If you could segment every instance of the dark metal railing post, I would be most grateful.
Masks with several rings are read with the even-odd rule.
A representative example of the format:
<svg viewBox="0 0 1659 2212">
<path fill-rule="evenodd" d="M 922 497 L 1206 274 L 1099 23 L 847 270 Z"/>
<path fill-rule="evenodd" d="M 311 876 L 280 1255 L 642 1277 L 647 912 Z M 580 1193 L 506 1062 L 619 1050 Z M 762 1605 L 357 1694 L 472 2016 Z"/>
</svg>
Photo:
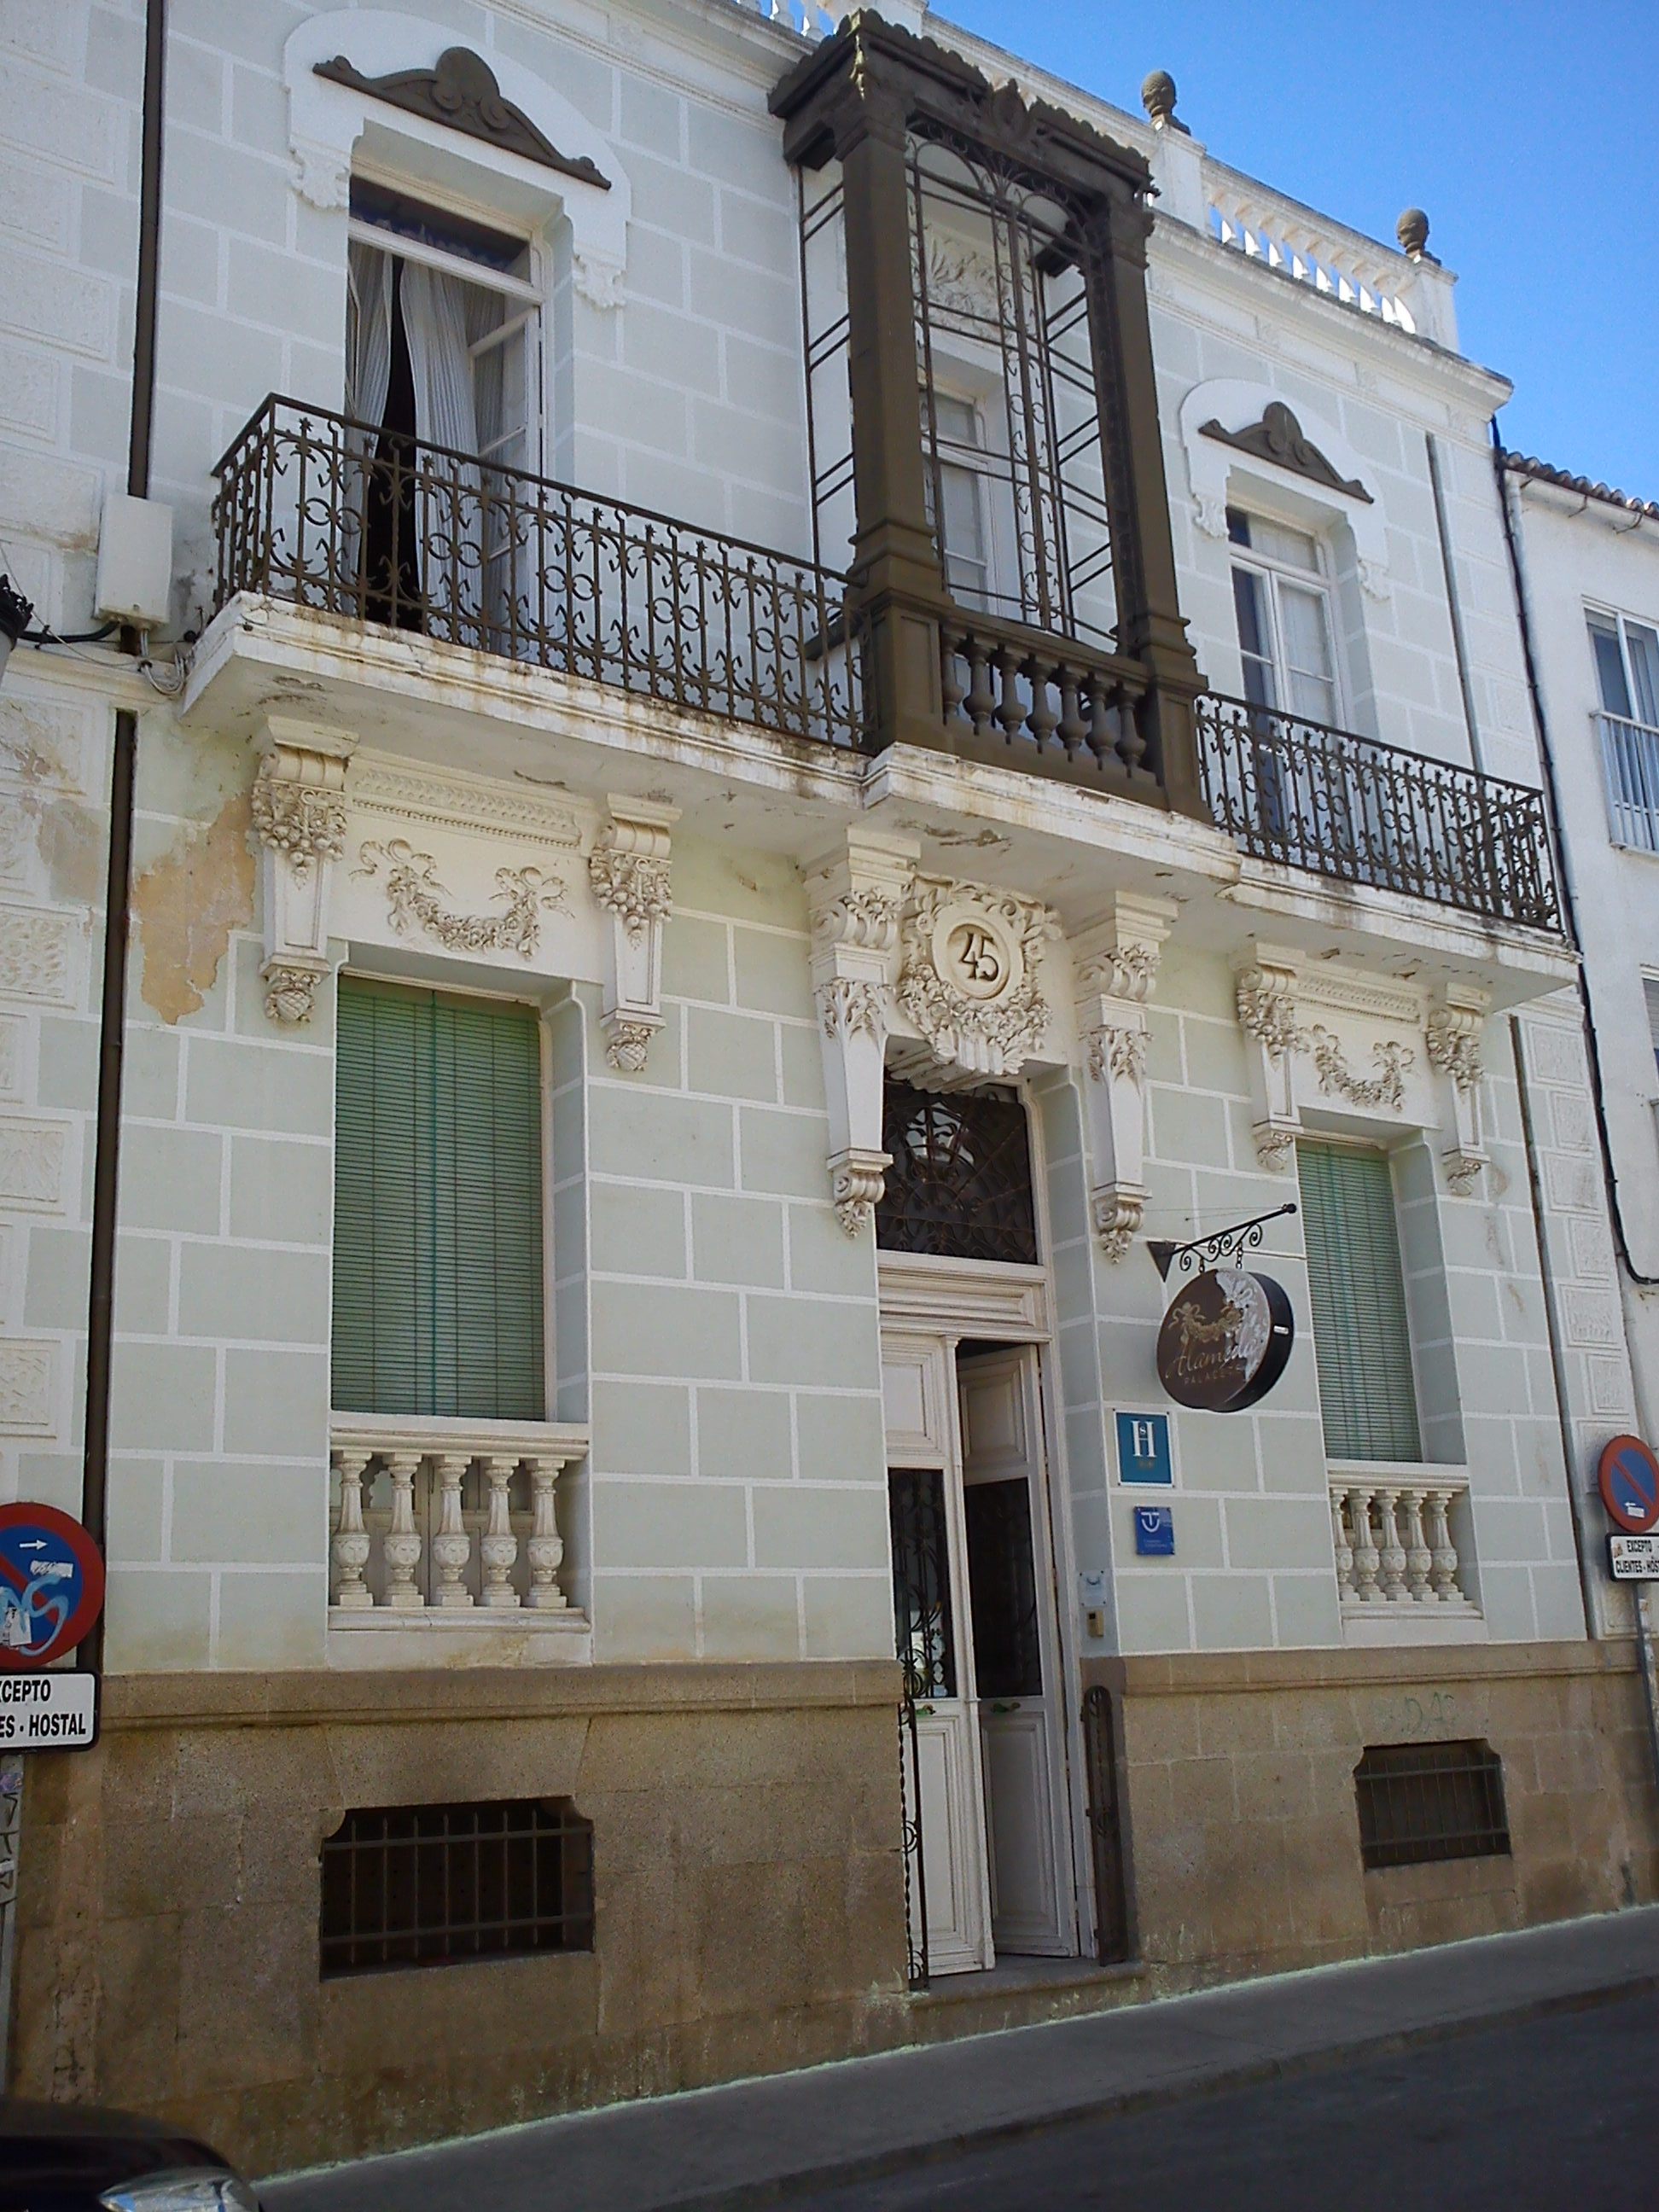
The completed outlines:
<svg viewBox="0 0 1659 2212">
<path fill-rule="evenodd" d="M 1086 1689 L 1083 1701 L 1084 1747 L 1093 1878 L 1097 1963 L 1121 1964 L 1131 1957 L 1123 1839 L 1117 1771 L 1115 1729 L 1110 1692 L 1097 1683 Z"/>
<path fill-rule="evenodd" d="M 930 1967 L 916 1701 L 908 1681 L 898 1709 L 901 1798 L 901 1851 L 903 1870 L 908 1986 L 914 1991 L 929 1987 Z"/>
</svg>

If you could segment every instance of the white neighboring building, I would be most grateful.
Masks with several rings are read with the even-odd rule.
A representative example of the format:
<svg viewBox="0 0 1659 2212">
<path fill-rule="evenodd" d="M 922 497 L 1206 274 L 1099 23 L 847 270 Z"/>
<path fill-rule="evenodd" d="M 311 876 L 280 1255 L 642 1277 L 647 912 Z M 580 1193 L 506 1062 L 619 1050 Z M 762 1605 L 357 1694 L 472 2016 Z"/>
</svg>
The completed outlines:
<svg viewBox="0 0 1659 2212">
<path fill-rule="evenodd" d="M 1506 453 L 1503 475 L 1517 551 L 1541 722 L 1548 751 L 1599 1072 L 1603 1126 L 1599 1133 L 1611 1182 L 1625 1317 L 1643 1432 L 1652 1437 L 1659 1409 L 1659 505 L 1531 459 Z"/>
</svg>

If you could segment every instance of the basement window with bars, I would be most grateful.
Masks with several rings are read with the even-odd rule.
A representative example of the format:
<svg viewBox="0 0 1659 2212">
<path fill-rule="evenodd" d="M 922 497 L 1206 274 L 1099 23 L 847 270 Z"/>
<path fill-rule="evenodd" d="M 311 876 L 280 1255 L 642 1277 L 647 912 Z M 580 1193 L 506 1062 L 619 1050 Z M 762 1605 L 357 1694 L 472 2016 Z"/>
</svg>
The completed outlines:
<svg viewBox="0 0 1659 2212">
<path fill-rule="evenodd" d="M 1510 1853 L 1500 1758 L 1484 1740 L 1448 1743 L 1368 1747 L 1354 1772 L 1363 1865 L 1368 1870 Z"/>
<path fill-rule="evenodd" d="M 591 1951 L 593 1941 L 592 1830 L 566 1799 L 350 1809 L 322 1847 L 319 1965 L 322 1979 L 380 1970 L 450 1964 L 550 1952 Z"/>
<path fill-rule="evenodd" d="M 539 1420 L 545 1418 L 540 1024 L 532 1008 L 342 976 L 338 996 L 331 1394 L 336 1411 Z"/>
<path fill-rule="evenodd" d="M 1421 1458 L 1420 1435 L 1392 1174 L 1386 1153 L 1357 1146 L 1304 1140 L 1296 1148 L 1316 1353 L 1327 1452 L 1334 1460 L 1415 1462 Z"/>
</svg>

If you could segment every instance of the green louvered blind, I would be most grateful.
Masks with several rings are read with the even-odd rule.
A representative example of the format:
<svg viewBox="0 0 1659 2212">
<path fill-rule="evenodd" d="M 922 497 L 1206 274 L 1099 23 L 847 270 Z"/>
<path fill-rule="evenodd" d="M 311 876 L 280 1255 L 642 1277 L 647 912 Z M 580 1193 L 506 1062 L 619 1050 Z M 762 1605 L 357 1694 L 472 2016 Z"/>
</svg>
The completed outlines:
<svg viewBox="0 0 1659 2212">
<path fill-rule="evenodd" d="M 1392 1177 L 1387 1159 L 1382 1153 L 1307 1141 L 1297 1148 L 1315 1341 L 1327 1451 L 1333 1459 L 1417 1461 L 1421 1449 Z"/>
<path fill-rule="evenodd" d="M 532 1010 L 342 977 L 338 1004 L 331 1402 L 339 1410 L 498 1418 L 544 1417 L 539 1028 Z"/>
</svg>

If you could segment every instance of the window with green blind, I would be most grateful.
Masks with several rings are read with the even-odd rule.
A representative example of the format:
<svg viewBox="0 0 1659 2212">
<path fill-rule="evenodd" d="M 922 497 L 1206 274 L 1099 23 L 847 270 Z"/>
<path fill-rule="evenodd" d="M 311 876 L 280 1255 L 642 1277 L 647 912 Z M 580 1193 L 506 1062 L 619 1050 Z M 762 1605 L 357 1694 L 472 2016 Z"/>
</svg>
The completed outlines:
<svg viewBox="0 0 1659 2212">
<path fill-rule="evenodd" d="M 340 1411 L 530 1419 L 544 1417 L 540 1048 L 537 1016 L 526 1008 L 341 977 L 338 1003 L 331 1402 Z"/>
<path fill-rule="evenodd" d="M 1382 1152 L 1306 1141 L 1297 1149 L 1316 1352 L 1327 1449 L 1332 1459 L 1415 1462 L 1422 1455 L 1392 1176 Z"/>
</svg>

